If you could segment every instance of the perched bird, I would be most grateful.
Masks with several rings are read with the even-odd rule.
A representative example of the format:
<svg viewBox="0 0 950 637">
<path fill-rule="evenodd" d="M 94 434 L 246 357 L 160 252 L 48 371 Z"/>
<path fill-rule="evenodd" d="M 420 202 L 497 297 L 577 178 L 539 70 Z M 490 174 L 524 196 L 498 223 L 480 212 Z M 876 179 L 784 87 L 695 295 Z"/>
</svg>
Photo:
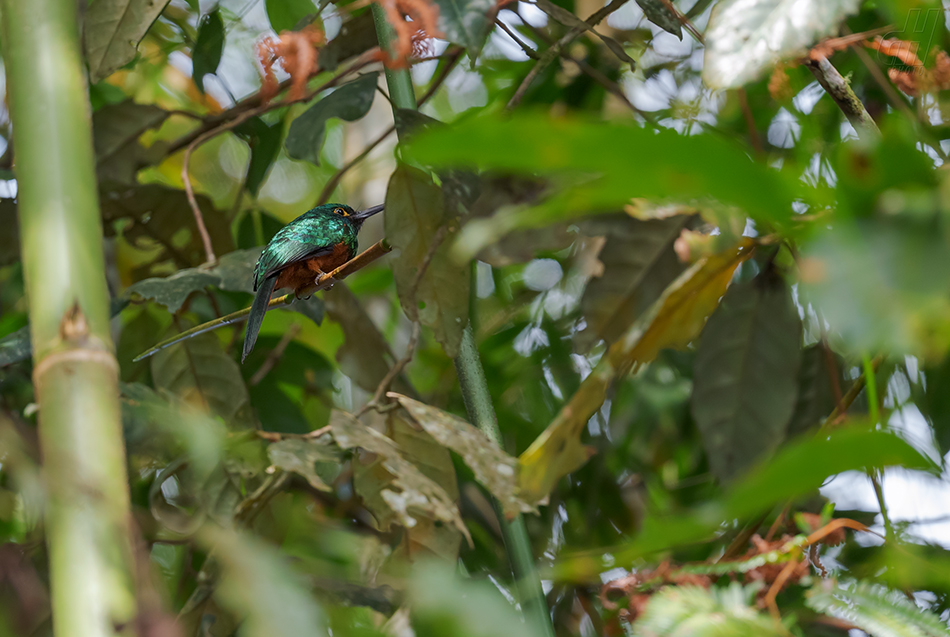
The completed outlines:
<svg viewBox="0 0 950 637">
<path fill-rule="evenodd" d="M 357 254 L 359 230 L 366 219 L 382 211 L 385 206 L 379 205 L 357 212 L 348 206 L 340 204 L 324 204 L 310 210 L 292 221 L 277 233 L 262 252 L 254 270 L 254 289 L 256 293 L 248 320 L 242 358 L 242 363 L 254 347 L 271 297 L 276 289 L 291 288 L 298 297 L 314 287 L 317 279 L 352 259 Z"/>
</svg>

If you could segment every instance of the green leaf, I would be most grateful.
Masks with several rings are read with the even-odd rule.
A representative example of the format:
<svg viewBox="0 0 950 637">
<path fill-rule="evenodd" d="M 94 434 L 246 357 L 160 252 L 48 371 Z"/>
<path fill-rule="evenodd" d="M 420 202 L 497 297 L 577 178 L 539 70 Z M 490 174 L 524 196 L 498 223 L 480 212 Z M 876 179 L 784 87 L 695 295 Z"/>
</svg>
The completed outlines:
<svg viewBox="0 0 950 637">
<path fill-rule="evenodd" d="M 192 293 L 220 283 L 220 279 L 209 272 L 203 271 L 196 268 L 183 270 L 165 278 L 152 278 L 141 281 L 128 288 L 127 294 L 134 294 L 143 298 L 152 300 L 164 306 L 172 313 L 176 313 Z"/>
<path fill-rule="evenodd" d="M 93 114 L 94 145 L 97 164 L 97 172 L 101 181 L 111 181 L 123 184 L 135 184 L 137 170 L 150 163 L 156 149 L 160 150 L 163 145 L 159 143 L 148 150 L 139 143 L 138 138 L 148 130 L 159 127 L 167 118 L 169 113 L 163 109 L 147 104 L 137 104 L 129 99 L 118 103 L 105 105 Z"/>
<path fill-rule="evenodd" d="M 669 33 L 682 39 L 682 25 L 679 19 L 672 13 L 667 5 L 660 0 L 636 0 L 638 5 L 643 11 L 646 18 L 650 21 Z"/>
<path fill-rule="evenodd" d="M 317 18 L 318 12 L 312 0 L 266 0 L 265 4 L 266 10 L 272 29 L 278 34 L 284 31 L 290 31 L 296 29 L 305 18 Z"/>
<path fill-rule="evenodd" d="M 871 582 L 851 580 L 843 582 L 825 581 L 813 587 L 806 593 L 805 600 L 806 606 L 819 613 L 830 615 L 847 622 L 862 630 L 872 637 L 949 637 L 950 633 L 945 622 L 929 610 L 921 609 L 903 593 Z"/>
<path fill-rule="evenodd" d="M 357 79 L 341 86 L 328 95 L 320 99 L 292 122 L 285 144 L 289 156 L 295 159 L 306 160 L 319 165 L 319 158 L 324 138 L 325 126 L 328 119 L 335 117 L 348 121 L 358 120 L 367 114 L 373 102 L 378 80 L 378 71 L 362 75 Z"/>
<path fill-rule="evenodd" d="M 25 326 L 0 339 L 0 368 L 29 358 L 32 352 L 31 347 L 29 326 Z"/>
<path fill-rule="evenodd" d="M 317 440 L 287 439 L 270 444 L 267 449 L 269 461 L 277 468 L 299 474 L 306 479 L 313 488 L 329 493 L 333 490 L 327 483 L 332 482 L 340 472 L 342 459 L 338 449 L 323 437 Z"/>
<path fill-rule="evenodd" d="M 491 0 L 434 0 L 439 10 L 438 27 L 447 40 L 465 47 L 469 58 L 474 62 L 483 48 L 491 27 L 488 17 L 495 5 Z"/>
<path fill-rule="evenodd" d="M 215 9 L 201 18 L 199 23 L 196 40 L 192 54 L 193 70 L 193 80 L 200 92 L 204 94 L 204 75 L 216 73 L 221 60 L 225 39 L 225 29 L 219 8 Z"/>
<path fill-rule="evenodd" d="M 703 79 L 707 86 L 713 89 L 736 88 L 755 80 L 778 62 L 802 56 L 821 39 L 836 34 L 841 23 L 849 14 L 856 13 L 860 5 L 858 0 L 759 0 L 752 2 L 744 0 L 724 0 L 716 5 L 711 14 L 705 36 L 706 43 Z"/>
<path fill-rule="evenodd" d="M 213 334 L 202 334 L 155 354 L 151 360 L 152 377 L 156 388 L 165 390 L 191 405 L 205 409 L 222 418 L 230 425 L 233 419 L 244 420 L 249 403 L 249 397 L 238 364 L 222 351 L 219 341 Z"/>
<path fill-rule="evenodd" d="M 734 284 L 726 292 L 717 310 L 713 313 L 702 332 L 696 356 L 691 407 L 713 474 L 722 481 L 729 481 L 778 447 L 783 440 L 796 402 L 801 353 L 802 324 L 788 287 L 778 274 L 769 269 L 751 281 Z"/>
<path fill-rule="evenodd" d="M 273 546 L 253 537 L 230 530 L 208 525 L 198 535 L 208 551 L 213 550 L 220 566 L 220 576 L 214 592 L 215 598 L 221 606 L 243 620 L 237 634 L 243 637 L 273 637 L 283 635 L 325 635 L 326 629 L 323 614 L 308 590 L 303 579 L 286 562 L 286 558 Z"/>
<path fill-rule="evenodd" d="M 271 167 L 279 154 L 283 133 L 283 120 L 268 126 L 259 116 L 250 119 L 236 129 L 236 133 L 247 142 L 251 150 L 251 156 L 245 180 L 245 187 L 250 195 L 256 197 Z"/>
<path fill-rule="evenodd" d="M 441 445 L 459 454 L 473 472 L 475 479 L 487 489 L 501 504 L 506 516 L 510 518 L 519 513 L 537 513 L 537 508 L 521 499 L 518 494 L 517 476 L 518 466 L 517 460 L 500 449 L 497 444 L 474 426 L 448 413 L 402 395 L 390 392 L 389 396 L 396 399 L 419 426 L 427 432 Z"/>
<path fill-rule="evenodd" d="M 803 352 L 798 381 L 798 393 L 795 408 L 788 426 L 788 436 L 792 437 L 814 429 L 822 424 L 831 413 L 836 405 L 832 381 L 832 371 L 828 367 L 828 353 L 820 343 L 819 343 L 808 347 Z M 846 391 L 844 380 L 841 374 L 845 364 L 837 355 L 830 353 L 835 360 L 838 385 L 842 392 Z"/>
<path fill-rule="evenodd" d="M 136 53 L 137 46 L 152 24 L 162 12 L 169 0 L 97 0 L 90 3 L 83 18 L 84 46 L 89 67 L 91 83 L 97 82 L 132 60 Z"/>
<path fill-rule="evenodd" d="M 115 236 L 120 228 L 122 237 L 136 248 L 158 253 L 149 264 L 133 271 L 133 280 L 145 279 L 154 268 L 171 262 L 175 270 L 204 263 L 206 257 L 191 208 L 184 191 L 157 184 L 145 184 L 107 190 L 102 193 L 100 202 L 106 236 Z M 210 199 L 203 195 L 197 195 L 197 201 L 217 255 L 233 251 L 233 240 L 227 215 L 215 209 Z"/>
<path fill-rule="evenodd" d="M 361 305 L 358 299 L 348 287 L 339 284 L 322 294 L 327 313 L 331 319 L 340 325 L 344 334 L 344 341 L 336 353 L 336 359 L 340 366 L 340 370 L 366 391 L 373 392 L 389 371 L 395 360 L 388 343 Z"/>
<path fill-rule="evenodd" d="M 342 449 L 358 448 L 381 457 L 380 467 L 391 475 L 391 481 L 384 476 L 380 478 L 379 488 L 371 491 L 379 496 L 403 526 L 411 530 L 418 522 L 415 516 L 420 514 L 455 526 L 459 532 L 471 541 L 468 531 L 461 519 L 457 506 L 444 488 L 422 473 L 420 469 L 406 459 L 398 445 L 391 439 L 364 424 L 348 413 L 334 409 L 330 421 L 332 435 Z"/>
<path fill-rule="evenodd" d="M 683 635 L 695 637 L 783 637 L 789 634 L 778 622 L 755 607 L 755 600 L 758 587 L 743 587 L 739 582 L 731 582 L 727 587 L 707 589 L 693 585 L 667 586 L 651 596 L 643 613 L 632 625 L 633 634 L 661 637 L 677 637 Z"/>
<path fill-rule="evenodd" d="M 417 317 L 421 324 L 431 328 L 450 358 L 457 354 L 461 336 L 468 319 L 468 309 L 470 277 L 468 267 L 453 260 L 446 237 L 458 224 L 445 214 L 442 192 L 425 173 L 407 166 L 399 166 L 391 177 L 387 191 L 384 224 L 387 240 L 399 254 L 392 262 L 397 291 L 403 308 L 409 318 Z M 440 242 L 416 287 L 415 282 L 436 242 Z"/>
<path fill-rule="evenodd" d="M 582 346 L 590 347 L 596 340 L 603 339 L 611 343 L 621 336 L 637 317 L 658 299 L 664 290 L 686 267 L 679 259 L 673 249 L 673 242 L 694 218 L 689 216 L 677 216 L 666 219 L 643 221 L 632 219 L 627 214 L 618 214 L 592 220 L 583 226 L 584 233 L 593 236 L 605 236 L 606 241 L 598 256 L 603 265 L 602 274 L 592 277 L 585 290 L 580 304 L 588 327 L 578 336 Z"/>
<path fill-rule="evenodd" d="M 454 245 L 464 256 L 472 256 L 495 240 L 516 229 L 535 228 L 589 214 L 616 211 L 635 197 L 684 202 L 711 198 L 743 209 L 756 219 L 776 226 L 791 218 L 794 195 L 802 187 L 781 173 L 751 160 L 746 150 L 713 135 L 684 135 L 665 129 L 658 131 L 629 124 L 597 122 L 565 118 L 555 120 L 539 114 L 524 114 L 502 119 L 488 116 L 467 119 L 453 126 L 421 132 L 408 143 L 403 158 L 429 165 L 491 168 L 527 175 L 548 175 L 560 188 L 545 201 L 528 209 L 508 210 L 488 219 L 478 219 L 467 223 Z"/>
</svg>

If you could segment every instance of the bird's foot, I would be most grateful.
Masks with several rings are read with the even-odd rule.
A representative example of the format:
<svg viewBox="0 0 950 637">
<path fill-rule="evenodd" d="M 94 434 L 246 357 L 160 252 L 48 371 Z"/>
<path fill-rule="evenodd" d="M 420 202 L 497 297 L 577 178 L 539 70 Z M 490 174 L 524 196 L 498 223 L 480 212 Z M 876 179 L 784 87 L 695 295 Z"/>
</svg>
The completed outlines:
<svg viewBox="0 0 950 637">
<path fill-rule="evenodd" d="M 327 276 L 327 273 L 319 272 L 315 278 L 315 282 L 318 287 L 325 290 L 332 289 L 333 286 L 338 282 L 335 278 Z"/>
</svg>

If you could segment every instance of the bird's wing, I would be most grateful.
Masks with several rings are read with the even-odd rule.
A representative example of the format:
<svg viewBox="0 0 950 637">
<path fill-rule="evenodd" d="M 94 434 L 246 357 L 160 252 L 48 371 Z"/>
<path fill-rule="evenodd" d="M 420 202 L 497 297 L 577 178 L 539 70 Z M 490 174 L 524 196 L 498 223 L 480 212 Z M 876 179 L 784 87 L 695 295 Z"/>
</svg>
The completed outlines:
<svg viewBox="0 0 950 637">
<path fill-rule="evenodd" d="M 256 267 L 255 290 L 266 279 L 295 263 L 328 253 L 333 250 L 333 245 L 317 245 L 279 237 L 275 237 L 273 241 L 264 249 Z"/>
</svg>

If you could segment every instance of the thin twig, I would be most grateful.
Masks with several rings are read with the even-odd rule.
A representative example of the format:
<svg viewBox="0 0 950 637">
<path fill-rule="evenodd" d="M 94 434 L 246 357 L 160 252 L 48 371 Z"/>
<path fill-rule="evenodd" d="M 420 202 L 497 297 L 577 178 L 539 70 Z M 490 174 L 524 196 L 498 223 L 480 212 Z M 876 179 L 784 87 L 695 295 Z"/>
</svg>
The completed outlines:
<svg viewBox="0 0 950 637">
<path fill-rule="evenodd" d="M 868 471 L 868 476 L 873 486 L 875 494 L 879 507 L 885 529 L 885 534 L 886 538 L 895 539 L 897 537 L 890 518 L 884 497 L 880 474 L 874 470 Z"/>
<path fill-rule="evenodd" d="M 512 110 L 520 103 L 530 85 L 538 75 L 546 69 L 559 53 L 561 49 L 586 31 L 582 27 L 573 27 L 542 54 L 524 79 L 518 87 L 506 106 L 506 110 Z M 612 13 L 626 4 L 627 0 L 611 0 L 611 2 L 593 14 L 585 21 L 588 27 L 594 27 Z"/>
<path fill-rule="evenodd" d="M 584 60 L 575 58 L 561 48 L 557 53 L 561 58 L 574 64 L 582 72 L 599 84 L 608 92 L 616 97 L 630 110 L 652 124 L 655 124 L 653 116 L 638 109 L 631 103 L 626 95 L 617 83 L 613 81 L 600 71 L 592 66 Z M 520 45 L 528 56 L 534 59 L 538 59 L 537 53 L 511 34 L 502 21 L 498 20 L 498 24 Z M 523 19 L 520 13 L 516 13 L 522 21 L 541 41 L 551 45 L 551 40 L 542 32 Z"/>
<path fill-rule="evenodd" d="M 840 407 L 836 407 L 824 422 L 821 427 L 820 431 L 835 427 L 840 424 L 846 412 L 865 386 L 865 375 L 861 374 L 852 384 L 847 393 L 843 396 Z M 871 363 L 872 367 L 875 371 L 879 368 L 884 359 L 881 354 L 873 359 Z"/>
<path fill-rule="evenodd" d="M 805 65 L 809 68 L 820 84 L 833 99 L 860 136 L 869 132 L 876 135 L 880 134 L 878 127 L 848 83 L 831 63 L 823 56 L 817 55 L 806 60 Z"/>
<path fill-rule="evenodd" d="M 764 155 L 764 150 L 755 122 L 753 114 L 748 101 L 747 93 L 744 88 L 740 87 L 736 91 L 740 106 L 743 112 L 749 133 L 750 142 L 756 154 L 760 156 Z"/>
<path fill-rule="evenodd" d="M 299 334 L 301 327 L 299 323 L 293 323 L 284 334 L 278 344 L 268 355 L 264 362 L 254 375 L 250 379 L 248 384 L 252 387 L 257 386 L 275 366 L 277 364 L 292 340 Z"/>
</svg>

